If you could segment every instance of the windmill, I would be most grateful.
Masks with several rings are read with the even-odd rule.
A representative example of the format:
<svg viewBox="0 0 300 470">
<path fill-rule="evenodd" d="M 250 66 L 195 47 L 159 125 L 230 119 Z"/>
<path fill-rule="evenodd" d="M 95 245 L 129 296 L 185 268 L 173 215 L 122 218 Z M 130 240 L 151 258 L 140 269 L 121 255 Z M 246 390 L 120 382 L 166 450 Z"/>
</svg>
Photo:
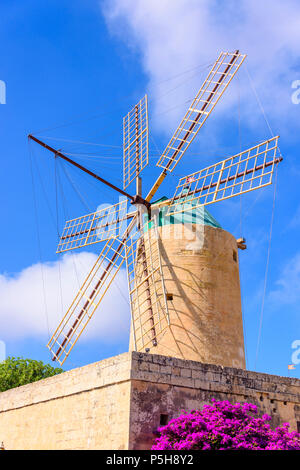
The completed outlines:
<svg viewBox="0 0 300 470">
<path fill-rule="evenodd" d="M 155 348 L 159 343 L 162 333 L 170 327 L 167 295 L 163 270 L 158 232 L 158 224 L 154 209 L 167 206 L 167 214 L 172 215 L 197 209 L 271 184 L 275 168 L 282 158 L 277 156 L 278 136 L 266 140 L 235 155 L 179 179 L 174 196 L 154 205 L 152 199 L 168 174 L 172 172 L 181 159 L 232 80 L 246 57 L 237 50 L 233 53 L 223 51 L 212 66 L 198 93 L 192 102 L 157 163 L 161 171 L 146 197 L 142 197 L 140 174 L 148 164 L 148 108 L 146 95 L 123 119 L 123 189 L 112 184 L 32 135 L 28 137 L 53 153 L 57 157 L 63 159 L 98 180 L 123 196 L 123 200 L 107 208 L 67 221 L 58 244 L 57 254 L 95 244 L 102 243 L 103 247 L 95 263 L 66 313 L 53 334 L 47 346 L 53 355 L 52 360 L 63 364 L 94 314 L 123 264 L 126 263 L 131 311 L 131 321 L 134 349 L 141 352 L 150 346 Z M 136 181 L 136 195 L 129 194 L 126 189 Z M 133 206 L 133 210 L 128 208 L 128 201 Z"/>
</svg>

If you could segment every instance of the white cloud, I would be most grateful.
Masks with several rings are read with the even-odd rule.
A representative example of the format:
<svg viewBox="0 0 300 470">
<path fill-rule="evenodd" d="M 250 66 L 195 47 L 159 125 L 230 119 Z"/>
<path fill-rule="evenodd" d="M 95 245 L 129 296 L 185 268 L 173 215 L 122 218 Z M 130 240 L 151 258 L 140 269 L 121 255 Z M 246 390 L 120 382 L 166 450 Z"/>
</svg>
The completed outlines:
<svg viewBox="0 0 300 470">
<path fill-rule="evenodd" d="M 0 338 L 4 340 L 29 337 L 44 338 L 48 337 L 47 315 L 49 321 L 50 332 L 53 332 L 62 316 L 70 305 L 79 288 L 97 258 L 93 253 L 82 252 L 78 254 L 65 254 L 60 261 L 42 264 L 35 264 L 23 270 L 15 276 L 9 276 L 4 274 L 0 275 Z M 115 342 L 123 336 L 128 335 L 129 327 L 129 306 L 127 300 L 127 280 L 125 271 L 121 270 L 104 298 L 100 308 L 96 312 L 86 329 L 82 337 L 83 341 L 97 337 L 106 342 Z M 46 303 L 48 316 L 45 312 L 45 308 L 43 284 L 44 279 Z"/>
<path fill-rule="evenodd" d="M 291 305 L 296 303 L 299 304 L 300 294 L 300 251 L 284 266 L 280 277 L 276 283 L 276 288 L 270 292 L 269 297 L 269 301 L 277 308 L 283 305 Z"/>
<path fill-rule="evenodd" d="M 239 49 L 249 55 L 246 63 L 264 105 L 274 124 L 287 122 L 288 116 L 283 115 L 291 107 L 295 113 L 297 106 L 291 104 L 292 82 L 300 77 L 300 73 L 296 70 L 300 49 L 300 3 L 296 0 L 263 0 L 229 0 L 224 2 L 214 0 L 101 0 L 101 5 L 103 14 L 112 33 L 117 35 L 131 48 L 140 54 L 144 70 L 149 78 L 149 90 L 154 100 L 153 107 L 159 113 L 193 96 L 199 85 L 199 76 L 191 77 L 197 70 L 182 76 L 171 82 L 162 81 L 197 65 L 212 62 L 221 50 L 232 50 Z M 156 124 L 169 132 L 176 124 L 186 106 L 183 105 L 170 114 L 164 114 L 161 118 L 157 117 Z M 218 112 L 228 108 L 232 100 L 236 100 L 238 95 L 231 90 L 218 108 Z M 257 125 L 257 105 L 254 98 L 250 110 L 248 102 L 247 119 L 253 119 L 252 124 Z M 241 96 L 249 99 L 249 85 L 245 75 L 241 82 Z M 161 98 L 169 90 L 188 78 L 192 78 L 186 84 Z M 256 113 L 254 118 L 252 110 L 255 104 Z M 243 101 L 243 108 L 247 105 Z M 293 124 L 298 125 L 298 120 Z"/>
</svg>

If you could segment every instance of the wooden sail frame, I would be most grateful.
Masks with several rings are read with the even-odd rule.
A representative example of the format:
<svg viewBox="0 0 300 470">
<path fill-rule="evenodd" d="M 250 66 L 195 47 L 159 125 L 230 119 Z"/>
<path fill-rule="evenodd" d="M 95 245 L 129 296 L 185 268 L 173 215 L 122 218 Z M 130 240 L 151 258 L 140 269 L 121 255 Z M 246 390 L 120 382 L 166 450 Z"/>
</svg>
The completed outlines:
<svg viewBox="0 0 300 470">
<path fill-rule="evenodd" d="M 146 223 L 141 229 L 134 232 L 128 238 L 126 244 L 126 262 L 131 313 L 133 339 L 136 351 L 141 351 L 153 344 L 153 340 L 158 341 L 160 335 L 167 327 L 170 323 L 168 307 L 162 265 L 159 242 L 159 237 L 156 216 L 151 221 Z"/>
<path fill-rule="evenodd" d="M 218 58 L 212 67 L 204 82 L 172 137 L 165 150 L 158 161 L 157 166 L 169 171 L 173 171 L 209 116 L 243 62 L 246 56 L 236 51 L 235 53 L 221 52 Z"/>
<path fill-rule="evenodd" d="M 278 149 L 278 142 L 279 136 L 275 136 L 235 155 L 224 160 L 209 166 L 201 170 L 180 178 L 178 183 L 168 211 L 168 215 L 184 212 L 237 196 L 272 184 L 275 166 L 282 160 L 277 157 Z"/>
<path fill-rule="evenodd" d="M 149 138 L 148 115 L 148 106 L 147 95 L 145 95 L 126 115 L 123 120 L 123 188 L 125 189 L 139 176 L 142 171 L 149 163 Z"/>
<path fill-rule="evenodd" d="M 95 212 L 73 219 L 66 221 L 62 234 L 60 237 L 56 253 L 60 253 L 83 247 L 108 240 L 114 237 L 122 237 L 127 227 L 127 221 L 134 216 L 132 214 L 128 214 L 128 201 L 125 197 L 125 199 L 116 204 L 107 206 Z"/>
<path fill-rule="evenodd" d="M 100 304 L 102 300 L 125 260 L 125 243 L 117 238 L 111 238 L 106 243 L 98 257 L 92 269 L 87 276 L 69 308 L 50 339 L 47 346 L 52 354 L 53 360 L 56 360 L 62 366 Z"/>
</svg>

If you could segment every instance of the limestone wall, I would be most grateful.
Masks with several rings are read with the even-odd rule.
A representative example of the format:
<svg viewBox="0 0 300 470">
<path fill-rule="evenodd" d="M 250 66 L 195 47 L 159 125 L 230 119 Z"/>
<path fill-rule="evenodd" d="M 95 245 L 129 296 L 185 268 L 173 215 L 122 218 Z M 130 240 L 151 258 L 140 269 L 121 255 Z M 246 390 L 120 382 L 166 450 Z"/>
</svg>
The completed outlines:
<svg viewBox="0 0 300 470">
<path fill-rule="evenodd" d="M 199 408 L 213 398 L 242 402 L 247 401 L 257 404 L 261 413 L 270 413 L 273 417 L 273 426 L 289 420 L 294 430 L 300 422 L 300 380 L 251 372 L 239 369 L 218 366 L 164 356 L 132 352 L 124 354 L 64 373 L 60 375 L 21 387 L 0 393 L 0 442 L 4 441 L 5 449 L 150 449 L 155 436 L 154 432 L 162 419 L 169 419 L 179 415 L 182 409 L 188 410 Z"/>
<path fill-rule="evenodd" d="M 128 447 L 130 392 L 130 355 L 127 353 L 122 355 L 64 373 L 38 382 L 0 393 L 0 441 L 3 441 L 6 449 L 124 449 Z"/>
<path fill-rule="evenodd" d="M 162 414 L 169 420 L 179 415 L 182 410 L 199 409 L 212 398 L 234 402 L 251 402 L 258 406 L 260 414 L 267 413 L 273 417 L 272 425 L 277 426 L 284 422 L 290 422 L 292 430 L 297 430 L 297 420 L 300 425 L 300 380 L 296 379 L 252 372 L 239 369 L 183 360 L 164 356 L 133 353 L 132 366 L 132 380 L 130 424 L 130 438 L 129 449 L 146 449 L 150 447 L 154 437 L 154 431 L 159 424 Z"/>
</svg>

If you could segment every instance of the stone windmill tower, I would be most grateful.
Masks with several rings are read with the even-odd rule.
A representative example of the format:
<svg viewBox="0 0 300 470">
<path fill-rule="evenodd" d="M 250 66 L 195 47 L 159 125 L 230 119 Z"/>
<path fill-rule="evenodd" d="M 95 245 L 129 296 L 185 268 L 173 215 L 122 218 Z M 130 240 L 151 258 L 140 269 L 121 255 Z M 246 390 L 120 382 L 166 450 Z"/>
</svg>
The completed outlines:
<svg viewBox="0 0 300 470">
<path fill-rule="evenodd" d="M 147 342 L 147 349 L 151 353 L 225 366 L 245 368 L 244 342 L 238 256 L 238 247 L 245 248 L 241 240 L 237 241 L 230 233 L 222 229 L 218 222 L 203 208 L 196 209 L 193 221 L 190 214 L 186 212 L 181 216 L 168 217 L 163 206 L 158 214 L 160 214 L 157 231 L 161 257 L 161 264 L 167 298 L 169 322 L 165 321 L 165 326 L 156 344 Z M 131 332 L 130 350 L 136 350 Z M 143 350 L 141 337 L 139 343 L 139 349 Z M 155 234 L 151 233 L 149 238 Z"/>
<path fill-rule="evenodd" d="M 209 215 L 206 206 L 271 184 L 275 167 L 282 159 L 277 157 L 278 137 L 271 138 L 237 154 L 187 176 L 180 178 L 173 197 L 153 202 L 153 197 L 168 174 L 174 170 L 244 61 L 245 57 L 237 51 L 232 53 L 222 51 L 157 163 L 161 172 L 146 197 L 142 196 L 140 173 L 148 163 L 148 112 L 146 95 L 125 117 L 123 123 L 124 159 L 124 184 L 122 190 L 33 136 L 29 138 L 124 196 L 122 201 L 105 209 L 67 221 L 58 245 L 58 253 L 102 242 L 103 248 L 96 262 L 49 342 L 48 347 L 53 355 L 53 360 L 63 364 L 80 336 L 96 311 L 120 268 L 125 264 L 127 269 L 131 314 L 131 327 L 130 350 L 148 352 L 215 364 L 244 368 L 245 364 L 238 257 L 238 246 L 244 247 L 242 242 L 238 242 Z M 133 197 L 126 188 L 136 182 L 136 193 Z M 132 208 L 126 207 L 129 200 Z"/>
</svg>

